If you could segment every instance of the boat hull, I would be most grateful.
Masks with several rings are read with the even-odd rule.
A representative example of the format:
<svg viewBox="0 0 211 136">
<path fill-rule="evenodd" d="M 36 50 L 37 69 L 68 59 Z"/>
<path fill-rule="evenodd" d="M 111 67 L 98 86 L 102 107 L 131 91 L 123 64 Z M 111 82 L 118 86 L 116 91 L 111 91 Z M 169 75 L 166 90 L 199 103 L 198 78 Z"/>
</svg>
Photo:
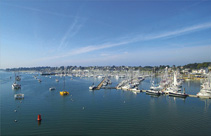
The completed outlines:
<svg viewBox="0 0 211 136">
<path fill-rule="evenodd" d="M 181 94 L 169 92 L 169 96 L 176 97 L 185 98 L 189 95 L 185 94 Z"/>
<path fill-rule="evenodd" d="M 66 91 L 60 91 L 60 95 L 64 96 L 62 95 L 68 95 L 70 93 Z"/>
<path fill-rule="evenodd" d="M 15 94 L 14 97 L 16 99 L 24 99 L 24 94 Z"/>
<path fill-rule="evenodd" d="M 146 94 L 151 95 L 161 96 L 160 95 L 161 93 L 157 91 L 146 91 Z"/>
</svg>

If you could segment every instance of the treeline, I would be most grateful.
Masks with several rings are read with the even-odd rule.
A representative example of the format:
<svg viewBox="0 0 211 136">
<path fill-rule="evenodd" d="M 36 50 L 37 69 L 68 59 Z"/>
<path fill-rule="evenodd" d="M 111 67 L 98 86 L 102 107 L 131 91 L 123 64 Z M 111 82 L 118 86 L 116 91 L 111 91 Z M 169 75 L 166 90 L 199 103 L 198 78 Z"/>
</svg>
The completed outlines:
<svg viewBox="0 0 211 136">
<path fill-rule="evenodd" d="M 47 69 L 56 69 L 56 67 L 53 67 L 46 66 L 42 67 L 26 67 L 12 68 L 7 68 L 6 71 L 41 71 Z"/>
<path fill-rule="evenodd" d="M 158 66 L 143 66 L 145 67 L 139 66 L 85 66 L 87 67 L 79 66 L 68 66 L 52 67 L 48 66 L 38 67 L 29 67 L 11 68 L 7 68 L 6 71 L 33 71 L 48 72 L 58 70 L 58 71 L 71 70 L 77 69 L 84 70 L 96 70 L 94 69 L 103 70 L 132 70 L 130 69 L 137 70 L 155 71 L 156 71 L 165 69 L 166 67 L 170 68 L 170 67 L 174 69 L 179 68 L 181 68 L 181 66 L 177 66 L 177 68 L 175 65 L 171 66 L 167 65 L 162 65 Z M 188 68 L 193 69 L 197 69 L 206 68 L 211 65 L 211 62 L 204 62 L 202 63 L 196 63 L 188 64 L 183 66 L 183 69 Z"/>
<path fill-rule="evenodd" d="M 184 65 L 183 68 L 197 69 L 206 68 L 211 65 L 211 62 L 205 62 L 201 63 L 195 63 Z"/>
</svg>

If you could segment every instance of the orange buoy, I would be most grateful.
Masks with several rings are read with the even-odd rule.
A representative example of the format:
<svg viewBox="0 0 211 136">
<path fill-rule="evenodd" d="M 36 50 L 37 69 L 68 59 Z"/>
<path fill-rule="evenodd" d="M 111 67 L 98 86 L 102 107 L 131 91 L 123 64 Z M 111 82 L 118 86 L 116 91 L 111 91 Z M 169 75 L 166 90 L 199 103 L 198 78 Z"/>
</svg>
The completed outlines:
<svg viewBox="0 0 211 136">
<path fill-rule="evenodd" d="M 38 116 L 37 120 L 39 121 L 43 120 L 41 118 L 41 115 L 39 113 Z"/>
</svg>

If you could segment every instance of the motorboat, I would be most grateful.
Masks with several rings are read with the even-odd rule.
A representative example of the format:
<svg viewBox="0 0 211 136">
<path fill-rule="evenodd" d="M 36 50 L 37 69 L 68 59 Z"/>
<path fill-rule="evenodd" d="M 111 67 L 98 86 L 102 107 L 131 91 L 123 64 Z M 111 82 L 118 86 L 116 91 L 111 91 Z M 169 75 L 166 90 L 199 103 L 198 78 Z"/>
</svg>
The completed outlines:
<svg viewBox="0 0 211 136">
<path fill-rule="evenodd" d="M 160 91 L 164 88 L 160 85 L 156 85 L 158 86 L 154 85 L 154 81 L 153 81 L 151 86 L 149 91 L 148 89 L 146 92 L 146 94 L 153 95 L 157 95 L 158 96 L 162 94 L 164 92 Z"/>
<path fill-rule="evenodd" d="M 21 80 L 20 76 L 16 76 L 15 79 L 16 81 L 20 81 Z"/>
<path fill-rule="evenodd" d="M 159 85 L 160 86 L 151 86 L 150 89 L 151 90 L 159 91 L 163 89 L 163 87 Z"/>
<path fill-rule="evenodd" d="M 12 89 L 21 89 L 21 85 L 16 83 L 16 82 L 12 84 Z"/>
<path fill-rule="evenodd" d="M 51 87 L 50 86 L 49 91 L 55 90 L 57 88 L 53 87 Z"/>
<path fill-rule="evenodd" d="M 161 92 L 157 90 L 148 90 L 147 89 L 146 94 L 151 95 L 157 95 L 157 96 L 161 95 Z"/>
<path fill-rule="evenodd" d="M 131 84 L 126 84 L 128 85 L 125 85 L 120 89 L 124 90 L 128 90 L 133 88 L 135 87 Z"/>
<path fill-rule="evenodd" d="M 137 87 L 131 89 L 129 90 L 136 94 L 141 92 L 140 91 L 140 89 L 139 91 Z"/>
<path fill-rule="evenodd" d="M 103 81 L 103 86 L 107 86 L 108 84 L 108 82 L 106 80 L 104 83 Z"/>
<path fill-rule="evenodd" d="M 205 82 L 202 86 L 202 88 L 201 88 L 199 93 L 197 93 L 197 96 L 201 98 L 211 98 L 211 83 L 210 86 L 208 82 Z"/>
<path fill-rule="evenodd" d="M 203 98 L 211 98 L 211 91 L 209 91 L 202 89 L 202 91 L 201 89 L 199 93 L 197 93 L 197 95 L 198 97 Z"/>
<path fill-rule="evenodd" d="M 198 97 L 203 98 L 211 98 L 211 72 L 209 72 L 207 80 L 209 81 L 204 82 L 201 86 L 200 92 L 198 93 L 197 94 Z"/>
<path fill-rule="evenodd" d="M 15 94 L 14 97 L 16 99 L 23 99 L 24 98 L 24 94 Z"/>
<path fill-rule="evenodd" d="M 179 91 L 175 92 L 169 92 L 169 96 L 178 97 L 185 98 L 189 95 L 183 92 L 177 92 Z"/>
<path fill-rule="evenodd" d="M 181 88 L 180 88 L 176 86 L 171 86 L 167 88 L 166 88 L 164 92 L 166 93 L 175 92 L 181 91 Z"/>
<path fill-rule="evenodd" d="M 150 90 L 159 91 L 160 91 L 164 88 L 162 86 L 158 84 L 159 85 L 155 85 L 154 82 L 153 80 L 150 88 Z"/>
<path fill-rule="evenodd" d="M 94 90 L 94 88 L 96 88 L 94 84 L 88 88 L 90 89 L 88 90 Z"/>
</svg>

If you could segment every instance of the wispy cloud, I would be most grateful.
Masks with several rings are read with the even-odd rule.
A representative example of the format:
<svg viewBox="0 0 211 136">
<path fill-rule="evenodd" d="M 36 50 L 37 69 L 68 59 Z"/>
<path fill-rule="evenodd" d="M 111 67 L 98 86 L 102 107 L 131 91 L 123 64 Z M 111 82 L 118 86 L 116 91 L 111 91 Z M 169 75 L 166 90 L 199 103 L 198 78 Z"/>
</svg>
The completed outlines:
<svg viewBox="0 0 211 136">
<path fill-rule="evenodd" d="M 66 44 L 67 46 L 67 39 L 68 39 L 76 35 L 79 31 L 82 26 L 80 23 L 78 26 L 78 17 L 74 17 L 76 18 L 74 19 L 72 24 L 70 24 L 70 25 L 66 32 L 62 38 L 60 43 L 58 47 L 58 50 L 65 46 Z"/>
<path fill-rule="evenodd" d="M 118 46 L 120 46 L 136 42 L 143 41 L 159 39 L 164 38 L 170 38 L 176 36 L 178 36 L 190 33 L 197 31 L 204 30 L 202 29 L 207 29 L 211 28 L 211 22 L 207 22 L 209 23 L 198 24 L 200 25 L 194 25 L 189 27 L 185 27 L 177 30 L 164 32 L 163 33 L 155 34 L 151 34 L 143 36 L 143 34 L 141 35 L 137 35 L 131 38 L 132 37 L 126 37 L 121 41 L 113 43 L 106 43 L 98 45 L 91 45 L 83 47 L 73 50 L 70 51 L 64 54 L 56 56 L 51 57 L 41 58 L 44 60 L 48 60 L 53 59 L 66 57 L 74 55 L 77 55 L 94 51 L 103 49 L 110 48 Z M 66 37 L 65 35 L 63 39 L 66 39 Z M 72 26 L 74 27 L 74 22 Z M 71 29 L 73 27 L 70 27 L 70 31 Z M 60 42 L 63 43 L 63 40 Z"/>
<path fill-rule="evenodd" d="M 149 40 L 163 38 L 169 38 L 173 36 L 178 36 L 183 35 L 189 33 L 190 33 L 204 29 L 206 29 L 211 28 L 211 22 L 207 22 L 209 23 L 205 23 L 201 24 L 188 27 L 187 27 L 173 31 L 166 32 L 158 34 L 152 35 L 150 35 L 146 36 L 144 40 Z"/>
</svg>

